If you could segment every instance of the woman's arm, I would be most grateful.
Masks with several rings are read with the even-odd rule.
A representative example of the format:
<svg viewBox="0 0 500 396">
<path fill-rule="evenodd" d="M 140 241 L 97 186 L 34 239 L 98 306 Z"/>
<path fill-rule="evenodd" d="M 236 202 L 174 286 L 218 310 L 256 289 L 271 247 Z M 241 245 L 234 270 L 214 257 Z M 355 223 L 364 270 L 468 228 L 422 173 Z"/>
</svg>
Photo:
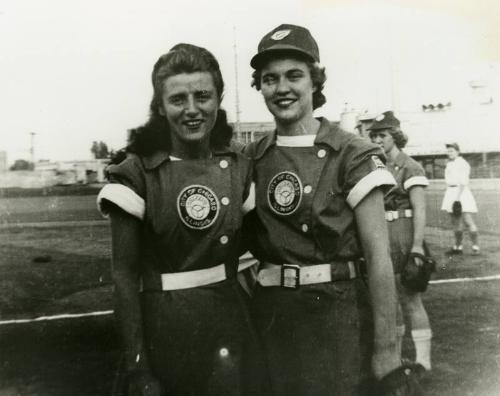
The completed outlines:
<svg viewBox="0 0 500 396">
<path fill-rule="evenodd" d="M 374 321 L 374 354 L 372 360 L 372 365 L 375 376 L 379 379 L 401 365 L 396 348 L 396 296 L 394 276 L 389 251 L 388 231 L 384 215 L 383 192 L 378 188 L 373 190 L 356 206 L 354 210 L 359 232 L 360 239 L 367 264 L 369 289 L 373 307 Z"/>
<path fill-rule="evenodd" d="M 124 351 L 125 362 L 127 370 L 128 394 L 133 395 L 160 394 L 159 384 L 150 374 L 143 338 L 142 319 L 139 297 L 139 277 L 140 231 L 141 225 L 140 220 L 128 214 L 116 206 L 110 204 L 110 210 L 112 237 L 112 251 L 113 261 L 112 275 L 114 283 L 114 296 L 115 314 L 117 318 Z"/>
<path fill-rule="evenodd" d="M 413 212 L 413 242 L 411 251 L 417 253 L 424 254 L 423 247 L 424 233 L 426 221 L 425 188 L 417 185 L 412 187 L 409 191 L 409 196 Z"/>
</svg>

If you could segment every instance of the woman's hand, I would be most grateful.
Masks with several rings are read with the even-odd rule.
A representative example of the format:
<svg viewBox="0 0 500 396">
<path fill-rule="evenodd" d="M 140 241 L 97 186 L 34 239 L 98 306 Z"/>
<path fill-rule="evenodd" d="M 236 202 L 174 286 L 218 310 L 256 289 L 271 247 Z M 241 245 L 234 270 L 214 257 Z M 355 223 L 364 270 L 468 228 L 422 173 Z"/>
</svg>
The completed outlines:
<svg viewBox="0 0 500 396">
<path fill-rule="evenodd" d="M 412 246 L 411 251 L 413 253 L 418 253 L 424 255 L 425 255 L 425 252 L 422 245 L 415 245 L 417 246 Z"/>
<path fill-rule="evenodd" d="M 379 380 L 400 365 L 400 363 L 395 357 L 397 353 L 396 349 L 392 350 L 389 348 L 376 348 L 375 346 L 372 358 L 372 368 L 375 378 Z"/>
<path fill-rule="evenodd" d="M 127 380 L 127 396 L 161 396 L 163 395 L 160 382 L 147 370 L 139 370 L 129 373 Z"/>
</svg>

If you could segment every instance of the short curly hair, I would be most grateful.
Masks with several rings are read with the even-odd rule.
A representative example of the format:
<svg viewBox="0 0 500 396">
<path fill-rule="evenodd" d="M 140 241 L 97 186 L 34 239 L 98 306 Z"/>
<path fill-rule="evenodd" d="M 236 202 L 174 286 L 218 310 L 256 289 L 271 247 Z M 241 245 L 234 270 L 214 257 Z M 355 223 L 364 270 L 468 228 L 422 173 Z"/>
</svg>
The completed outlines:
<svg viewBox="0 0 500 396">
<path fill-rule="evenodd" d="M 286 52 L 280 54 L 272 59 L 278 59 L 293 58 L 305 62 L 309 69 L 313 85 L 316 89 L 313 93 L 313 110 L 322 107 L 326 102 L 326 98 L 322 91 L 327 78 L 326 75 L 325 68 L 320 66 L 318 62 L 313 62 L 297 54 Z M 261 83 L 262 65 L 252 73 L 252 79 L 251 86 L 255 87 L 257 90 L 261 90 Z"/>
<path fill-rule="evenodd" d="M 390 128 L 370 131 L 369 135 L 370 139 L 373 139 L 378 133 L 383 131 L 389 133 L 393 139 L 394 140 L 394 144 L 400 149 L 404 148 L 406 145 L 408 141 L 408 136 L 399 128 L 394 127 Z"/>
</svg>

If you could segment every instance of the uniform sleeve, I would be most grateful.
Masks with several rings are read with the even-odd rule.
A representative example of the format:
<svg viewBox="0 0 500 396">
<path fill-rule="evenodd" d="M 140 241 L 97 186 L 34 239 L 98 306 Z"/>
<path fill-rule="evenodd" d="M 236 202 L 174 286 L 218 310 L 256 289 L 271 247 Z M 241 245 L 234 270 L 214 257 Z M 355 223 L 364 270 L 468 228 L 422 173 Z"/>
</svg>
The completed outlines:
<svg viewBox="0 0 500 396">
<path fill-rule="evenodd" d="M 395 179 L 385 166 L 385 157 L 379 147 L 363 141 L 359 139 L 355 144 L 351 144 L 352 147 L 348 148 L 348 154 L 346 155 L 345 174 L 343 186 L 343 191 L 347 192 L 347 196 L 346 200 L 351 208 L 355 208 L 362 200 L 367 195 L 375 188 L 382 187 L 392 186 L 396 184 Z"/>
<path fill-rule="evenodd" d="M 110 183 L 103 187 L 99 193 L 97 199 L 98 209 L 104 217 L 108 217 L 109 213 L 109 204 L 111 203 L 119 207 L 126 212 L 142 220 L 145 212 L 145 185 L 143 175 L 143 169 L 139 158 L 135 156 L 131 156 L 121 163 L 117 165 L 110 165 L 107 170 L 109 177 Z"/>
<path fill-rule="evenodd" d="M 416 186 L 420 186 L 425 187 L 429 185 L 429 181 L 425 175 L 425 171 L 419 163 L 411 159 L 409 160 L 407 165 L 405 174 L 405 178 L 403 182 L 403 188 L 408 191 L 412 187 Z"/>
</svg>

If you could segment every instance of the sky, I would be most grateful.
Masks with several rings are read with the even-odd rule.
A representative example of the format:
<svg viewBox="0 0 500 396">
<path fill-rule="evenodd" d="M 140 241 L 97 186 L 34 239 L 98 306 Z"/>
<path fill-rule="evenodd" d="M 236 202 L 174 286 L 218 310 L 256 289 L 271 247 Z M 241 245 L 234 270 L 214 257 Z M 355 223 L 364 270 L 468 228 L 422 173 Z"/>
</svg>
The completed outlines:
<svg viewBox="0 0 500 396">
<path fill-rule="evenodd" d="M 344 108 L 364 109 L 375 114 L 391 108 L 402 111 L 417 111 L 422 103 L 461 98 L 467 82 L 474 79 L 490 79 L 500 81 L 498 70 L 487 66 L 500 62 L 500 7 L 495 0 L 406 0 L 392 1 L 331 0 L 243 0 L 184 1 L 128 0 L 0 0 L 0 150 L 7 151 L 9 164 L 20 158 L 29 159 L 30 133 L 35 133 L 35 159 L 66 160 L 91 158 L 90 146 L 93 140 L 103 140 L 112 149 L 124 147 L 127 130 L 144 123 L 152 93 L 150 74 L 156 59 L 177 43 L 186 42 L 207 47 L 220 62 L 226 86 L 223 104 L 231 120 L 235 120 L 235 93 L 238 86 L 241 121 L 272 121 L 259 93 L 250 87 L 251 70 L 249 63 L 262 36 L 281 23 L 293 23 L 308 27 L 319 44 L 322 64 L 326 69 L 328 78 L 325 90 L 328 102 L 317 114 L 336 120 Z M 238 78 L 235 74 L 235 52 Z"/>
</svg>

